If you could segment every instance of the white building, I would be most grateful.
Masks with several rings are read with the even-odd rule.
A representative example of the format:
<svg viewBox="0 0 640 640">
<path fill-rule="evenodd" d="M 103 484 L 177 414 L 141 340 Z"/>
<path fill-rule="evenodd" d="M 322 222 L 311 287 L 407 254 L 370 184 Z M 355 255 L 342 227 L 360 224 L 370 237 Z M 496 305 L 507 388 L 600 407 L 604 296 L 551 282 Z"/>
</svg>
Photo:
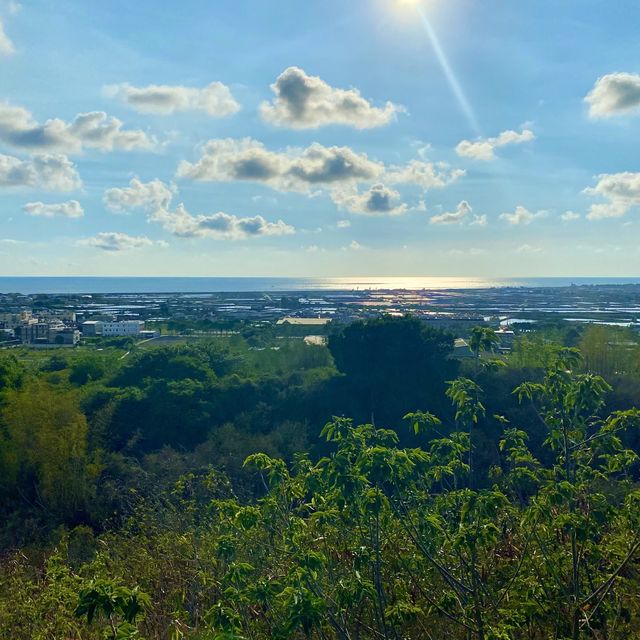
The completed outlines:
<svg viewBox="0 0 640 640">
<path fill-rule="evenodd" d="M 126 336 L 138 336 L 144 328 L 144 321 L 134 320 L 124 320 L 126 321 L 104 322 L 102 324 L 102 333 L 103 337 Z"/>
</svg>

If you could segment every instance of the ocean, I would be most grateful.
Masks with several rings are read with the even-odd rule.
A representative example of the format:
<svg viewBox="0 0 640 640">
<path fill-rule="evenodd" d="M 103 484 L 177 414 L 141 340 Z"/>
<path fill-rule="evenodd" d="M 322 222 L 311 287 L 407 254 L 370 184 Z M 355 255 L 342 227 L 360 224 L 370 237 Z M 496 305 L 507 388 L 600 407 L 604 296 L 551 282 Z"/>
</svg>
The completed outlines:
<svg viewBox="0 0 640 640">
<path fill-rule="evenodd" d="M 357 277 L 323 278 L 261 277 L 88 277 L 64 276 L 6 276 L 0 278 L 0 293 L 44 294 L 169 293 L 267 292 L 385 290 L 401 289 L 412 290 L 477 289 L 501 287 L 564 287 L 574 285 L 611 285 L 640 284 L 640 277 L 612 278 L 563 277 L 523 278 L 439 277 Z"/>
</svg>

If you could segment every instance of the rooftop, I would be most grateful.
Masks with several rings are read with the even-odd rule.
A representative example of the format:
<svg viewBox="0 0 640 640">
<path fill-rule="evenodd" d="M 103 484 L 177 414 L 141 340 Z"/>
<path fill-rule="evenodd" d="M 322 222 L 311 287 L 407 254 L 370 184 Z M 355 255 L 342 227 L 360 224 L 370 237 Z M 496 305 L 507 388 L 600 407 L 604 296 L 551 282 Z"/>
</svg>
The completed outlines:
<svg viewBox="0 0 640 640">
<path fill-rule="evenodd" d="M 289 324 L 294 325 L 309 325 L 320 326 L 325 325 L 330 322 L 330 318 L 313 318 L 291 317 L 285 317 L 277 321 L 277 325 Z"/>
</svg>

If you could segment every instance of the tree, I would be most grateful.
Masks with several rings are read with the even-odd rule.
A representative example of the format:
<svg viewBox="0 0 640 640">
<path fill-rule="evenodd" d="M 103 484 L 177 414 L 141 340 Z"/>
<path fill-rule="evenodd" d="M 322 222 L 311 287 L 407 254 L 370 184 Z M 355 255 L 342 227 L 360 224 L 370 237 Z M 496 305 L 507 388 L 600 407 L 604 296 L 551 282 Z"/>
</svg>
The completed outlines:
<svg viewBox="0 0 640 640">
<path fill-rule="evenodd" d="M 19 387 L 23 382 L 25 378 L 25 371 L 23 366 L 13 354 L 9 355 L 3 354 L 0 358 L 0 390 L 10 388 Z"/>
<path fill-rule="evenodd" d="M 547 598 L 546 604 L 556 617 L 558 628 L 577 640 L 587 631 L 594 633 L 606 626 L 608 600 L 625 568 L 640 549 L 640 536 L 637 506 L 640 494 L 631 491 L 618 512 L 612 508 L 603 490 L 607 484 L 617 482 L 627 492 L 631 490 L 629 469 L 638 459 L 637 453 L 624 447 L 621 437 L 626 430 L 640 427 L 640 410 L 618 411 L 607 418 L 601 416 L 605 395 L 612 389 L 601 376 L 590 374 L 575 374 L 574 370 L 581 365 L 581 354 L 574 348 L 564 348 L 541 383 L 523 383 L 514 392 L 520 400 L 531 402 L 547 431 L 546 444 L 556 456 L 552 468 L 541 475 L 544 480 L 526 515 L 526 523 L 533 533 L 533 542 L 538 547 L 541 564 L 537 569 L 541 587 Z"/>
<path fill-rule="evenodd" d="M 82 587 L 79 594 L 78 604 L 73 614 L 79 618 L 86 618 L 89 625 L 103 617 L 107 624 L 104 637 L 107 640 L 133 640 L 140 637 L 136 625 L 139 619 L 143 617 L 145 608 L 149 607 L 151 603 L 147 595 L 136 588 L 130 589 L 107 580 L 100 579 L 90 581 L 87 585 Z"/>
<path fill-rule="evenodd" d="M 475 357 L 475 369 L 477 374 L 480 358 L 482 352 L 493 352 L 500 343 L 500 340 L 494 330 L 489 327 L 476 326 L 471 329 L 469 342 L 469 346 Z"/>
<path fill-rule="evenodd" d="M 350 408 L 363 418 L 391 425 L 398 424 L 405 413 L 415 406 L 426 406 L 434 410 L 443 409 L 446 403 L 444 396 L 445 381 L 455 377 L 458 363 L 450 358 L 453 347 L 453 336 L 428 326 L 415 317 L 398 318 L 385 317 L 374 320 L 355 322 L 329 337 L 329 348 L 339 371 L 343 373 L 351 395 L 358 404 Z"/>
<path fill-rule="evenodd" d="M 4 454 L 5 466 L 13 480 L 15 489 L 24 500 L 45 510 L 54 512 L 64 519 L 72 520 L 86 509 L 98 468 L 92 464 L 87 451 L 87 423 L 74 394 L 54 389 L 41 382 L 33 382 L 21 389 L 9 391 L 5 396 L 2 418 L 6 430 Z"/>
</svg>

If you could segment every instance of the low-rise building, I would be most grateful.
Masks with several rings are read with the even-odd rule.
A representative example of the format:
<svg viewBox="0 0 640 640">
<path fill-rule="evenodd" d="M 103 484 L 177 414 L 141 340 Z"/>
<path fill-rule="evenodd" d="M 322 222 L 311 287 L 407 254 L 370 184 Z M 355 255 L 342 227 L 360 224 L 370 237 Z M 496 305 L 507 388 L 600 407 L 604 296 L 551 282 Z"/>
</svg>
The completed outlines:
<svg viewBox="0 0 640 640">
<path fill-rule="evenodd" d="M 285 316 L 276 322 L 276 333 L 281 336 L 292 337 L 303 337 L 309 335 L 317 335 L 326 333 L 331 320 L 330 318 L 316 317 L 311 317 Z"/>
<path fill-rule="evenodd" d="M 502 351 L 511 351 L 513 347 L 515 336 L 514 331 L 506 329 L 500 329 L 496 331 L 496 336 L 500 339 L 499 350 Z"/>
<path fill-rule="evenodd" d="M 88 337 L 94 337 L 102 334 L 103 322 L 98 320 L 88 320 L 83 322 L 82 322 L 80 326 L 83 336 Z"/>
<path fill-rule="evenodd" d="M 15 330 L 15 336 L 23 345 L 38 346 L 44 346 L 63 345 L 72 346 L 77 344 L 80 339 L 80 332 L 74 327 L 68 326 L 59 321 L 49 321 L 31 318 L 18 326 Z"/>
<path fill-rule="evenodd" d="M 0 313 L 0 329 L 9 331 L 13 331 L 23 323 L 32 320 L 32 315 L 31 311 L 24 310 L 19 313 Z"/>
<path fill-rule="evenodd" d="M 454 346 L 452 356 L 460 359 L 473 358 L 474 354 L 466 341 L 462 338 L 457 338 L 454 342 Z"/>
<path fill-rule="evenodd" d="M 72 327 L 63 326 L 62 328 L 56 327 L 49 329 L 48 338 L 48 344 L 55 345 L 68 345 L 72 346 L 78 344 L 81 336 L 80 331 Z"/>
<path fill-rule="evenodd" d="M 277 321 L 276 325 L 283 325 L 288 324 L 292 326 L 323 326 L 329 323 L 332 320 L 329 318 L 315 318 L 295 317 L 287 316 Z"/>
<path fill-rule="evenodd" d="M 23 344 L 46 343 L 48 342 L 49 323 L 32 318 L 23 322 L 18 326 L 14 330 L 16 338 Z"/>
<path fill-rule="evenodd" d="M 159 330 L 141 330 L 139 333 L 139 337 L 142 339 L 150 339 L 157 338 L 161 335 Z"/>
<path fill-rule="evenodd" d="M 138 320 L 122 320 L 124 321 L 104 322 L 102 324 L 102 333 L 103 337 L 137 336 L 139 336 L 140 332 L 144 329 L 144 321 Z"/>
</svg>

